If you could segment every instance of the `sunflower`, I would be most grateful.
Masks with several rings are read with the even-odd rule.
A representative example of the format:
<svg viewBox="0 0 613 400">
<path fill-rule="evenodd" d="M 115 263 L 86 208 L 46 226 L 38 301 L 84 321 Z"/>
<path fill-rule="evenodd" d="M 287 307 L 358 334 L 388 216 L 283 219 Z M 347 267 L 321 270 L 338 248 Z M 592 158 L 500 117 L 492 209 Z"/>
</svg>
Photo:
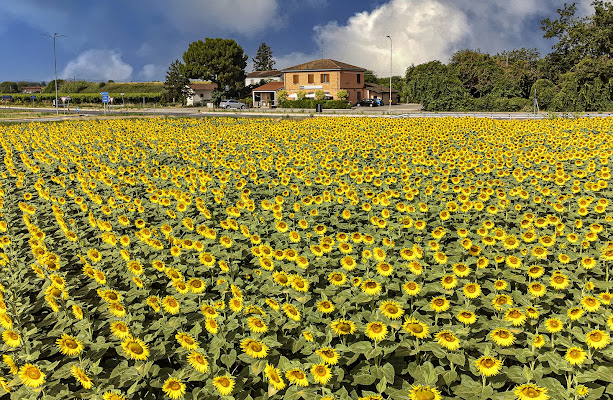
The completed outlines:
<svg viewBox="0 0 613 400">
<path fill-rule="evenodd" d="M 547 330 L 551 333 L 555 333 L 560 332 L 563 328 L 564 327 L 562 321 L 556 318 L 550 318 L 545 321 L 545 326 Z"/>
<path fill-rule="evenodd" d="M 354 322 L 350 320 L 343 319 L 339 319 L 331 322 L 331 327 L 334 332 L 339 336 L 352 334 L 356 331 L 356 326 Z"/>
<path fill-rule="evenodd" d="M 454 351 L 460 348 L 460 341 L 452 332 L 447 330 L 443 330 L 435 334 L 435 336 L 439 344 L 449 350 Z"/>
<path fill-rule="evenodd" d="M 406 282 L 403 286 L 403 290 L 410 296 L 415 296 L 419 294 L 421 290 L 421 286 L 417 283 L 412 281 L 408 282 Z"/>
<path fill-rule="evenodd" d="M 525 314 L 523 314 L 520 310 L 516 308 L 512 308 L 507 311 L 504 318 L 505 320 L 510 322 L 515 326 L 522 326 L 525 322 L 527 318 Z"/>
<path fill-rule="evenodd" d="M 381 262 L 377 264 L 377 273 L 382 276 L 386 277 L 391 275 L 392 274 L 394 270 L 393 266 L 388 263 L 384 262 Z"/>
<path fill-rule="evenodd" d="M 541 277 L 544 274 L 545 270 L 542 266 L 536 265 L 534 265 L 529 267 L 527 273 L 529 277 L 533 279 L 537 279 Z"/>
<path fill-rule="evenodd" d="M 476 366 L 480 374 L 487 377 L 498 375 L 502 367 L 502 361 L 490 356 L 483 356 L 475 361 Z"/>
<path fill-rule="evenodd" d="M 247 338 L 249 339 L 244 339 L 241 343 L 241 347 L 243 351 L 249 356 L 253 358 L 264 358 L 268 353 L 269 347 L 262 342 Z"/>
<path fill-rule="evenodd" d="M 450 308 L 450 302 L 444 297 L 436 297 L 431 300 L 430 304 L 430 308 L 436 312 L 443 312 Z"/>
<path fill-rule="evenodd" d="M 217 377 L 213 379 L 213 384 L 220 395 L 225 396 L 230 395 L 235 385 L 235 382 L 233 378 L 226 374 L 226 375 Z"/>
<path fill-rule="evenodd" d="M 341 272 L 333 272 L 329 274 L 328 279 L 331 284 L 338 286 L 344 285 L 347 281 L 347 278 L 345 274 Z"/>
<path fill-rule="evenodd" d="M 41 386 L 45 381 L 45 375 L 37 366 L 27 363 L 19 369 L 18 375 L 24 385 L 34 388 Z"/>
<path fill-rule="evenodd" d="M 6 330 L 2 332 L 2 337 L 4 341 L 8 346 L 13 347 L 19 347 L 21 343 L 21 337 L 18 332 L 17 332 L 13 330 Z"/>
<path fill-rule="evenodd" d="M 527 306 L 525 309 L 526 315 L 528 318 L 533 319 L 538 319 L 540 313 L 536 307 L 532 306 Z"/>
<path fill-rule="evenodd" d="M 571 321 L 575 321 L 579 319 L 584 315 L 584 311 L 582 308 L 578 307 L 574 307 L 569 309 L 568 308 L 567 314 L 569 318 Z"/>
<path fill-rule="evenodd" d="M 317 303 L 317 309 L 321 312 L 325 314 L 332 313 L 335 309 L 335 307 L 333 303 L 328 300 L 323 300 Z"/>
<path fill-rule="evenodd" d="M 498 345 L 506 347 L 512 345 L 515 341 L 515 337 L 513 333 L 505 328 L 497 328 L 490 332 L 490 336 L 493 341 Z"/>
<path fill-rule="evenodd" d="M 198 278 L 191 278 L 187 283 L 187 285 L 189 289 L 192 293 L 197 294 L 203 293 L 206 288 L 206 286 L 203 280 Z"/>
<path fill-rule="evenodd" d="M 282 307 L 287 317 L 297 322 L 301 320 L 301 314 L 296 307 L 290 304 L 286 303 Z"/>
<path fill-rule="evenodd" d="M 379 283 L 371 279 L 367 279 L 369 280 L 364 280 L 361 287 L 363 292 L 369 295 L 373 296 L 381 292 L 382 287 Z"/>
<path fill-rule="evenodd" d="M 558 271 L 556 271 L 552 276 L 550 279 L 550 286 L 557 290 L 562 290 L 569 286 L 569 282 L 570 284 L 568 277 L 562 273 Z"/>
<path fill-rule="evenodd" d="M 382 303 L 379 308 L 383 315 L 388 318 L 393 320 L 401 318 L 404 313 L 404 309 L 400 306 L 398 302 L 391 300 L 387 300 Z"/>
<path fill-rule="evenodd" d="M 219 315 L 216 309 L 212 306 L 207 304 L 203 304 L 201 308 L 201 311 L 203 315 L 204 315 L 206 319 L 214 319 L 218 317 Z M 232 303 L 231 306 L 232 308 Z"/>
<path fill-rule="evenodd" d="M 499 291 L 504 290 L 506 289 L 508 285 L 507 282 L 501 279 L 499 279 L 494 282 L 494 288 Z"/>
<path fill-rule="evenodd" d="M 538 282 L 533 282 L 529 285 L 528 289 L 531 295 L 538 298 L 544 296 L 546 292 L 546 286 Z"/>
<path fill-rule="evenodd" d="M 291 280 L 291 284 L 292 288 L 299 292 L 308 292 L 309 288 L 309 283 L 306 279 L 299 275 L 295 275 Z"/>
<path fill-rule="evenodd" d="M 82 387 L 86 389 L 90 389 L 93 385 L 93 382 L 85 372 L 84 370 L 80 368 L 76 365 L 71 366 L 71 367 L 70 371 L 72 375 Z"/>
<path fill-rule="evenodd" d="M 515 387 L 514 392 L 518 400 L 547 400 L 551 397 L 547 395 L 547 388 L 537 386 L 536 384 L 527 383 Z"/>
<path fill-rule="evenodd" d="M 503 310 L 505 305 L 513 306 L 513 299 L 509 296 L 505 294 L 499 294 L 492 300 L 492 304 L 496 310 Z"/>
<path fill-rule="evenodd" d="M 209 368 L 209 364 L 205 357 L 202 353 L 195 351 L 191 351 L 187 358 L 189 363 L 197 372 L 204 373 L 208 372 Z"/>
<path fill-rule="evenodd" d="M 439 391 L 434 387 L 426 386 L 419 385 L 411 385 L 411 389 L 409 391 L 409 400 L 441 400 L 442 398 Z"/>
<path fill-rule="evenodd" d="M 584 269 L 589 270 L 595 267 L 597 262 L 596 261 L 593 257 L 583 257 L 581 261 L 581 265 L 582 265 Z"/>
<path fill-rule="evenodd" d="M 388 333 L 387 325 L 381 322 L 369 322 L 366 327 L 365 334 L 371 339 L 375 341 L 379 341 L 384 340 Z"/>
<path fill-rule="evenodd" d="M 175 336 L 176 339 L 179 344 L 184 348 L 191 350 L 198 349 L 199 345 L 193 337 L 189 334 L 182 332 L 178 332 Z"/>
<path fill-rule="evenodd" d="M 332 377 L 331 371 L 326 364 L 316 364 L 311 367 L 311 373 L 316 383 L 322 384 L 323 385 L 327 384 Z"/>
<path fill-rule="evenodd" d="M 319 355 L 324 363 L 330 365 L 336 365 L 338 362 L 340 357 L 336 350 L 328 347 L 324 347 L 314 352 Z"/>
<path fill-rule="evenodd" d="M 355 260 L 352 256 L 345 256 L 340 260 L 341 266 L 344 270 L 351 271 L 355 269 L 357 264 Z"/>
<path fill-rule="evenodd" d="M 445 290 L 450 290 L 454 289 L 457 285 L 458 280 L 457 279 L 455 275 L 446 275 L 441 278 L 441 284 Z"/>
<path fill-rule="evenodd" d="M 535 348 L 541 348 L 545 345 L 546 341 L 544 336 L 540 334 L 536 335 L 535 335 L 532 342 Z"/>
<path fill-rule="evenodd" d="M 598 299 L 596 297 L 592 296 L 586 296 L 581 299 L 581 303 L 584 309 L 589 312 L 597 312 L 600 307 L 600 303 Z"/>
<path fill-rule="evenodd" d="M 171 314 L 178 314 L 180 310 L 180 306 L 178 302 L 174 297 L 170 296 L 165 296 L 163 300 L 162 301 L 162 305 L 165 311 Z"/>
<path fill-rule="evenodd" d="M 61 338 L 56 340 L 56 345 L 60 350 L 61 353 L 65 355 L 74 356 L 79 354 L 83 351 L 84 347 L 81 341 L 67 334 L 62 334 Z"/>
<path fill-rule="evenodd" d="M 124 351 L 131 359 L 142 360 L 146 360 L 149 355 L 148 347 L 140 338 L 134 337 L 129 337 L 122 343 L 122 347 Z"/>
<path fill-rule="evenodd" d="M 166 395 L 172 399 L 178 399 L 183 397 L 186 391 L 186 384 L 182 383 L 180 379 L 172 377 L 170 377 L 163 383 L 162 389 Z"/>
<path fill-rule="evenodd" d="M 455 275 L 459 277 L 465 277 L 469 275 L 472 269 L 465 264 L 461 263 L 456 263 L 458 264 L 454 264 L 452 268 Z"/>
<path fill-rule="evenodd" d="M 466 298 L 471 299 L 477 298 L 481 293 L 481 288 L 479 284 L 475 283 L 469 283 L 464 286 L 463 291 L 464 294 Z"/>
<path fill-rule="evenodd" d="M 285 375 L 289 382 L 297 386 L 306 387 L 310 384 L 305 374 L 302 370 L 295 368 L 287 371 L 286 371 Z"/>
<path fill-rule="evenodd" d="M 464 310 L 462 310 L 457 314 L 456 318 L 462 323 L 466 325 L 469 325 L 475 323 L 477 318 L 475 313 L 470 311 Z"/>
<path fill-rule="evenodd" d="M 259 333 L 263 333 L 267 332 L 268 328 L 264 321 L 258 317 L 253 316 L 255 317 L 250 317 L 248 320 L 248 327 L 252 332 Z"/>
<path fill-rule="evenodd" d="M 414 318 L 409 318 L 405 320 L 403 325 L 403 329 L 410 334 L 415 337 L 422 339 L 429 335 L 429 327 L 426 323 L 421 322 Z"/>
<path fill-rule="evenodd" d="M 589 347 L 596 349 L 602 349 L 606 347 L 610 342 L 610 337 L 607 333 L 600 330 L 594 330 L 586 335 L 586 342 Z"/>
<path fill-rule="evenodd" d="M 587 355 L 585 351 L 582 349 L 578 347 L 572 347 L 567 350 L 567 351 L 565 355 L 565 358 L 567 362 L 574 366 L 575 365 L 582 365 L 585 361 L 587 359 Z"/>
</svg>

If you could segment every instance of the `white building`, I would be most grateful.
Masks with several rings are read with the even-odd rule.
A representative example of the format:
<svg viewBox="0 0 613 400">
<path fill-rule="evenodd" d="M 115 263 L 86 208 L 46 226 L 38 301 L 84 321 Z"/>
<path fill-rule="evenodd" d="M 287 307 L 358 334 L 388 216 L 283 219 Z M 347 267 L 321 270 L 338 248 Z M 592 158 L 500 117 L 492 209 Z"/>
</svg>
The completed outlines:
<svg viewBox="0 0 613 400">
<path fill-rule="evenodd" d="M 283 75 L 280 71 L 274 70 L 269 71 L 255 71 L 247 74 L 245 81 L 245 86 L 254 85 L 263 83 L 274 82 L 283 82 Z"/>
<path fill-rule="evenodd" d="M 212 100 L 212 93 L 217 87 L 217 85 L 213 83 L 193 83 L 188 85 L 189 90 L 186 96 L 186 104 L 189 106 L 195 106 L 204 105 Z"/>
</svg>

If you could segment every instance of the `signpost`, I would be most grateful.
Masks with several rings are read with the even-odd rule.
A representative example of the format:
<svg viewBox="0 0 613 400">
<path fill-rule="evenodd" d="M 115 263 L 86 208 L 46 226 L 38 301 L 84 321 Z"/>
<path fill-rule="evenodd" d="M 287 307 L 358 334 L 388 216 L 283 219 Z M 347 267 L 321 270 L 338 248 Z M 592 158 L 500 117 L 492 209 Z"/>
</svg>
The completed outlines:
<svg viewBox="0 0 613 400">
<path fill-rule="evenodd" d="M 104 109 L 104 114 L 106 117 L 106 106 L 110 101 L 109 92 L 100 92 Z"/>
<path fill-rule="evenodd" d="M 30 98 L 32 101 L 32 108 L 34 108 L 34 100 L 36 99 L 36 95 L 31 95 Z"/>
</svg>

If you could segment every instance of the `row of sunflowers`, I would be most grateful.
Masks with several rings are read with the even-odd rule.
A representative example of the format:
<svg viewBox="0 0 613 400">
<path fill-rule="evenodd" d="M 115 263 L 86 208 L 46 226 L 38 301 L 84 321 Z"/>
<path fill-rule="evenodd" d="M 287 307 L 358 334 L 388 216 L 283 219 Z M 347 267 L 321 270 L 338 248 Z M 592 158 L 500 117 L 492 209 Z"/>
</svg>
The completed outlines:
<svg viewBox="0 0 613 400">
<path fill-rule="evenodd" d="M 408 120 L 327 118 L 293 121 L 210 118 L 77 121 L 48 124 L 34 123 L 1 127 L 0 200 L 0 319 L 2 340 L 1 391 L 10 399 L 289 399 L 522 399 L 597 399 L 613 397 L 613 312 L 611 307 L 613 244 L 609 161 L 613 153 L 610 119 L 502 121 L 466 118 Z"/>
</svg>

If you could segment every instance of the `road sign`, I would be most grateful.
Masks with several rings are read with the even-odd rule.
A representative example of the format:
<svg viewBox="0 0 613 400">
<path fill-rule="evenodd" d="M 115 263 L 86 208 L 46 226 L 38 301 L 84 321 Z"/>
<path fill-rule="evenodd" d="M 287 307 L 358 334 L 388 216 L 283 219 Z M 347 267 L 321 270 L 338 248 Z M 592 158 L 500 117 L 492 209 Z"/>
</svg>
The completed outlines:
<svg viewBox="0 0 613 400">
<path fill-rule="evenodd" d="M 66 98 L 69 102 L 71 99 L 72 98 L 68 95 L 67 94 Z"/>
<path fill-rule="evenodd" d="M 6 100 L 8 101 L 12 100 L 12 96 L 8 95 L 3 95 L 2 98 L 2 100 Z"/>
<path fill-rule="evenodd" d="M 109 103 L 110 101 L 110 99 L 108 95 L 102 95 L 102 103 Z"/>
<path fill-rule="evenodd" d="M 114 97 L 110 97 L 109 99 L 110 103 L 113 103 L 114 99 Z"/>
<path fill-rule="evenodd" d="M 30 99 L 35 100 L 36 99 L 36 95 L 32 95 L 31 94 Z"/>
<path fill-rule="evenodd" d="M 100 92 L 101 96 L 108 96 L 109 94 L 109 92 L 101 92 L 101 94 Z"/>
<path fill-rule="evenodd" d="M 62 96 L 64 97 L 60 97 L 60 98 L 63 103 L 66 102 L 67 98 L 68 97 Z"/>
</svg>

